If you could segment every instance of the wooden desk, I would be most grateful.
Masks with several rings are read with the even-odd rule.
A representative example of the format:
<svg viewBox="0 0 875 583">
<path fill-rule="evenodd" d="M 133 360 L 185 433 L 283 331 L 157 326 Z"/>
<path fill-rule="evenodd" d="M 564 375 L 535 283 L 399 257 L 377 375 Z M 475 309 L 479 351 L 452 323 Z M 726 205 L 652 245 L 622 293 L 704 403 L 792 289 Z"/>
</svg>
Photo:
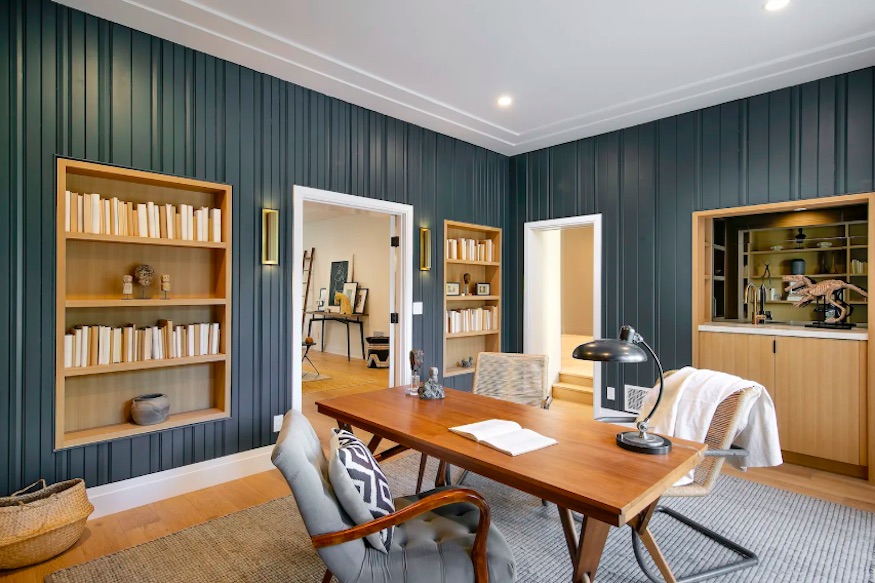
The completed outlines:
<svg viewBox="0 0 875 583">
<path fill-rule="evenodd" d="M 448 389 L 446 400 L 428 401 L 404 395 L 404 386 L 316 401 L 318 412 L 349 425 L 477 473 L 557 504 L 573 565 L 573 582 L 593 581 L 610 526 L 629 525 L 638 532 L 667 581 L 676 581 L 648 529 L 649 520 L 663 492 L 699 463 L 706 447 L 702 444 L 673 438 L 674 449 L 666 456 L 638 454 L 618 448 L 614 438 L 620 428 L 565 412 L 531 407 Z M 514 420 L 524 427 L 557 439 L 556 445 L 514 458 L 450 432 L 447 428 L 494 418 Z M 571 514 L 573 510 L 584 516 L 579 535 Z"/>
</svg>

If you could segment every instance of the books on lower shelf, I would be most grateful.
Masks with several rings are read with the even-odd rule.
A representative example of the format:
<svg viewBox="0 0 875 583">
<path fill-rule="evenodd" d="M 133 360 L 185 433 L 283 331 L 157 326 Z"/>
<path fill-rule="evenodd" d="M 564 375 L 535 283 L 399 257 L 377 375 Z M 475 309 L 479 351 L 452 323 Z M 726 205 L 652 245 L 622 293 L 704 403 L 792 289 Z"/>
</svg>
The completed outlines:
<svg viewBox="0 0 875 583">
<path fill-rule="evenodd" d="M 220 327 L 218 323 L 199 323 L 174 326 L 173 321 L 159 320 L 156 326 L 138 328 L 132 324 L 121 327 L 113 327 L 98 325 L 75 326 L 64 338 L 64 368 L 75 368 L 162 359 L 212 355 L 219 354 Z"/>
<path fill-rule="evenodd" d="M 65 191 L 66 200 L 64 220 L 66 232 L 168 239 L 222 243 L 222 222 L 221 209 L 204 207 L 196 208 L 191 205 L 156 204 L 152 202 L 140 203 L 125 202 L 115 197 L 103 198 L 98 193 L 82 194 Z"/>
<path fill-rule="evenodd" d="M 445 252 L 446 259 L 452 259 L 473 261 L 496 262 L 494 242 L 490 239 L 478 240 L 467 238 L 459 238 L 457 239 L 447 239 L 445 243 L 446 247 Z"/>
<path fill-rule="evenodd" d="M 447 327 L 447 334 L 495 330 L 499 330 L 498 306 L 488 306 L 486 307 L 475 308 L 460 310 L 449 310 L 446 313 Z"/>
<path fill-rule="evenodd" d="M 850 263 L 850 273 L 853 275 L 864 275 L 868 273 L 868 262 L 854 259 L 852 259 Z"/>
<path fill-rule="evenodd" d="M 452 432 L 490 447 L 508 455 L 515 456 L 524 454 L 557 444 L 557 440 L 547 437 L 528 429 L 524 429 L 517 423 L 512 421 L 495 419 L 455 427 L 448 429 Z"/>
</svg>

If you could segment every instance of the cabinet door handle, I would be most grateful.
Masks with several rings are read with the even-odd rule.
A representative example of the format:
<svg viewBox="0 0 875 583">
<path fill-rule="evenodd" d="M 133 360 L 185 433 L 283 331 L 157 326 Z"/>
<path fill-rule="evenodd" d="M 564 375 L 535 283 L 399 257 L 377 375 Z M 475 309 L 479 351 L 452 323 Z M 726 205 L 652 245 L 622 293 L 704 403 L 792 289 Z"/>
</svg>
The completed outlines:
<svg viewBox="0 0 875 583">
<path fill-rule="evenodd" d="M 773 339 L 773 354 L 776 354 L 776 341 L 777 340 Z"/>
</svg>

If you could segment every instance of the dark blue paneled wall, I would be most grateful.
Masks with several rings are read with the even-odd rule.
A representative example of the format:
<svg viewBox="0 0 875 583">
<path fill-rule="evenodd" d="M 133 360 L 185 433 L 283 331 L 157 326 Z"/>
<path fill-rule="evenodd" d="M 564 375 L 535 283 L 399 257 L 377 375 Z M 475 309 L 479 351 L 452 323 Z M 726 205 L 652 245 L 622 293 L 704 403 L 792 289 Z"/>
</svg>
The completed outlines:
<svg viewBox="0 0 875 583">
<path fill-rule="evenodd" d="M 870 68 L 514 157 L 511 161 L 511 188 L 523 222 L 594 213 L 604 213 L 603 333 L 614 334 L 622 323 L 632 323 L 653 345 L 670 369 L 691 362 L 691 215 L 692 211 L 873 191 L 873 69 Z M 650 385 L 655 374 L 652 366 L 620 368 L 612 364 L 606 381 L 619 388 L 624 382 Z M 514 338 L 521 338 L 520 322 L 512 322 Z M 515 307 L 521 311 L 521 298 L 517 295 Z M 620 400 L 608 404 L 620 407 Z M 515 224 L 517 236 L 522 226 Z"/>
<path fill-rule="evenodd" d="M 271 417 L 288 409 L 291 368 L 289 364 L 291 267 L 291 186 L 297 184 L 415 205 L 417 225 L 431 226 L 440 234 L 444 217 L 504 227 L 511 221 L 508 158 L 124 27 L 42 0 L 0 0 L 0 276 L 0 495 L 42 477 L 53 481 L 81 475 L 90 486 L 150 473 L 266 445 L 272 442 Z M 55 232 L 54 213 L 55 155 L 63 155 L 233 184 L 234 190 L 234 262 L 233 419 L 53 453 Z M 426 314 L 414 319 L 414 342 L 436 361 L 442 356 L 441 268 L 416 275 L 414 298 L 425 302 Z M 279 208 L 285 230 L 280 268 L 260 265 L 260 208 Z"/>
</svg>

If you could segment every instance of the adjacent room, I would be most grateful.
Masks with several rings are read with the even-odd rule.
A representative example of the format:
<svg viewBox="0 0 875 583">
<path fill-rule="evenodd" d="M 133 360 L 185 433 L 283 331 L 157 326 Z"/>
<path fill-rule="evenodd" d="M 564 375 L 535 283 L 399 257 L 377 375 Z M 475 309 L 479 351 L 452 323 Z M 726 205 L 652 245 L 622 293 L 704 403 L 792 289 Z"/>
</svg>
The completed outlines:
<svg viewBox="0 0 875 583">
<path fill-rule="evenodd" d="M 875 583 L 875 344 L 867 336 L 875 315 L 867 257 L 875 238 L 875 2 L 818 0 L 477 2 L 148 0 L 0 0 L 0 343 L 0 582 L 90 583 L 291 582 L 354 583 Z"/>
</svg>

